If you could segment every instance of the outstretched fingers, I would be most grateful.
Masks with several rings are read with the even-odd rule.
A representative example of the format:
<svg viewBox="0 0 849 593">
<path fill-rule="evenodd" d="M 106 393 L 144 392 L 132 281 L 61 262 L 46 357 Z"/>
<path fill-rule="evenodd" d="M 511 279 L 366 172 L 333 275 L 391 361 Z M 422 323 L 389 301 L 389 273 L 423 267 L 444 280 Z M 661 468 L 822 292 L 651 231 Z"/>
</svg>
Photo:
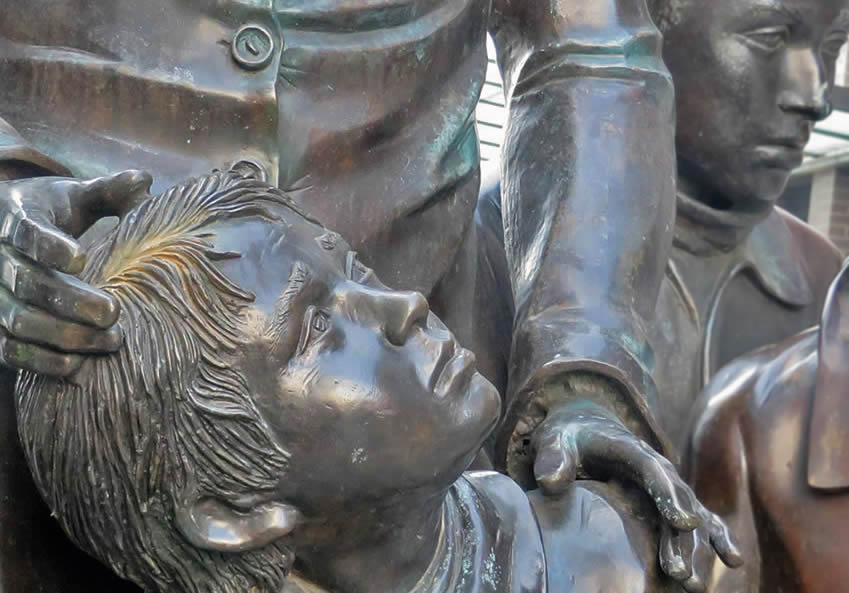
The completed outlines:
<svg viewBox="0 0 849 593">
<path fill-rule="evenodd" d="M 596 430 L 589 436 L 586 454 L 581 456 L 586 460 L 590 459 L 595 463 L 616 463 L 619 467 L 622 475 L 632 481 L 650 496 L 665 522 L 675 529 L 681 531 L 691 531 L 702 523 L 698 511 L 700 506 L 693 492 L 684 482 L 675 468 L 666 458 L 622 427 L 605 430 Z"/>
<path fill-rule="evenodd" d="M 729 568 L 736 568 L 742 566 L 745 561 L 729 529 L 723 520 L 711 512 L 708 522 L 710 535 L 710 542 L 720 558 Z"/>
<path fill-rule="evenodd" d="M 663 523 L 661 529 L 661 534 L 659 550 L 659 561 L 662 571 L 671 578 L 681 583 L 689 579 L 692 575 L 692 568 L 690 564 L 687 560 L 680 533 L 673 529 L 668 523 Z"/>
</svg>

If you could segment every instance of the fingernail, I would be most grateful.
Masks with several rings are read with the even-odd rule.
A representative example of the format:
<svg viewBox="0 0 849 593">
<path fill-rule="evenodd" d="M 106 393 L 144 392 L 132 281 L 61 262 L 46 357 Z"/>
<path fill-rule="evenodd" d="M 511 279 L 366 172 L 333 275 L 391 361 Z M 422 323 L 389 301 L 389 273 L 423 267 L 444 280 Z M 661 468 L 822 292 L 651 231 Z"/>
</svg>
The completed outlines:
<svg viewBox="0 0 849 593">
<path fill-rule="evenodd" d="M 107 329 L 113 326 L 117 322 L 120 312 L 120 306 L 118 302 L 112 295 L 100 291 L 96 291 L 87 298 L 83 299 L 77 304 L 76 313 L 85 319 L 88 319 L 91 324 L 102 329 Z"/>
</svg>

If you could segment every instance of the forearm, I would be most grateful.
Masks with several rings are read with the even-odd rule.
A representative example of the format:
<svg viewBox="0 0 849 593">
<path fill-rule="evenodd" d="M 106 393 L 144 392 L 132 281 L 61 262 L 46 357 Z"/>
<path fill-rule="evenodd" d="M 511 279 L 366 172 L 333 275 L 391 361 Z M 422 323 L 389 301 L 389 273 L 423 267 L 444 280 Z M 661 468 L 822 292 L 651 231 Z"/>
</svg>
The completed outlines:
<svg viewBox="0 0 849 593">
<path fill-rule="evenodd" d="M 502 168 L 502 191 L 506 247 L 516 305 L 516 329 L 511 366 L 510 397 L 521 399 L 550 389 L 568 399 L 578 395 L 565 375 L 579 373 L 581 383 L 594 382 L 595 401 L 615 410 L 633 429 L 655 443 L 651 409 L 657 399 L 651 379 L 652 353 L 644 338 L 644 329 L 651 321 L 670 246 L 674 208 L 674 99 L 671 82 L 660 57 L 661 41 L 642 0 L 599 0 L 568 5 L 528 0 L 518 7 L 512 2 L 497 3 L 494 32 L 501 67 L 506 79 L 509 116 Z"/>
</svg>

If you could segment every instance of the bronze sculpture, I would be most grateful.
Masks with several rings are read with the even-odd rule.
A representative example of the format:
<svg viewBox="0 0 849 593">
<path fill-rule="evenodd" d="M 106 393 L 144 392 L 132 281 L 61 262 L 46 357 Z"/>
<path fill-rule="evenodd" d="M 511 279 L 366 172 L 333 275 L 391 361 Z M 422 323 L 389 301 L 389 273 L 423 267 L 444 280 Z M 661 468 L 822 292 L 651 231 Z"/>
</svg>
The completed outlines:
<svg viewBox="0 0 849 593">
<path fill-rule="evenodd" d="M 475 369 L 474 355 L 460 346 L 418 293 L 389 290 L 340 237 L 298 213 L 287 195 L 259 181 L 220 172 L 182 185 L 139 205 L 107 237 L 94 242 L 82 278 L 118 299 L 125 344 L 113 355 L 88 359 L 68 380 L 23 372 L 16 390 L 21 439 L 35 479 L 52 512 L 75 543 L 150 592 L 409 591 L 674 591 L 678 585 L 658 573 L 652 519 L 638 518 L 652 503 L 627 503 L 616 487 L 590 483 L 557 500 L 525 495 L 509 478 L 492 472 L 462 474 L 499 418 L 500 394 Z"/>
<path fill-rule="evenodd" d="M 814 122 L 830 113 L 829 92 L 834 79 L 835 59 L 849 32 L 849 2 L 842 0 L 715 0 L 706 11 L 702 2 L 655 0 L 652 10 L 664 35 L 664 58 L 676 83 L 678 178 L 678 200 L 673 251 L 658 305 L 658 322 L 652 337 L 658 355 L 656 377 L 668 397 L 661 413 L 662 423 L 677 444 L 684 444 L 687 413 L 709 378 L 729 361 L 756 348 L 781 341 L 817 323 L 829 283 L 840 268 L 841 256 L 832 243 L 808 226 L 774 206 L 792 171 L 800 162 Z"/>
<path fill-rule="evenodd" d="M 702 511 L 674 470 L 638 438 L 663 448 L 650 408 L 657 394 L 650 372 L 652 354 L 643 337 L 653 312 L 669 243 L 672 200 L 671 87 L 659 55 L 659 37 L 641 0 L 597 0 L 597 4 L 526 2 L 450 1 L 254 2 L 105 2 L 10 0 L 0 23 L 0 75 L 15 82 L 0 89 L 0 167 L 4 249 L 0 355 L 7 364 L 55 374 L 73 371 L 90 355 L 79 350 L 116 348 L 114 299 L 61 274 L 80 271 L 84 252 L 71 236 L 103 213 L 124 213 L 146 183 L 118 171 L 141 166 L 153 171 L 157 189 L 212 168 L 232 168 L 288 188 L 303 209 L 340 231 L 391 284 L 425 292 L 448 325 L 480 354 L 481 366 L 509 395 L 508 423 L 529 424 L 514 410 L 534 401 L 536 423 L 551 405 L 578 402 L 578 407 L 553 414 L 536 446 L 550 449 L 541 484 L 553 490 L 565 488 L 575 475 L 560 468 L 639 467 L 635 480 L 650 492 L 670 525 L 685 531 L 698 525 L 706 540 L 723 534 L 701 520 Z M 477 260 L 483 258 L 471 213 L 477 196 L 478 162 L 472 113 L 483 80 L 485 31 L 493 31 L 511 90 L 512 129 L 506 161 L 509 283 L 516 298 L 515 321 L 507 298 L 487 294 Z M 494 317 L 518 328 L 511 356 L 480 331 Z M 557 430 L 578 431 L 591 446 L 563 448 Z M 593 414 L 583 414 L 586 399 L 602 404 Z M 585 459 L 579 456 L 593 447 L 606 453 Z M 81 182 L 43 177 L 71 174 Z M 511 387 L 505 387 L 509 355 Z M 32 554 L 11 548 L 3 554 Z M 564 130 L 572 144 L 564 151 Z M 40 203 L 48 193 L 58 201 Z"/>
<path fill-rule="evenodd" d="M 706 502 L 730 522 L 744 549 L 748 563 L 739 571 L 719 571 L 711 590 L 718 593 L 742 591 L 786 591 L 790 593 L 812 593 L 842 590 L 848 577 L 844 553 L 849 542 L 849 467 L 846 462 L 847 432 L 846 364 L 849 359 L 849 308 L 849 267 L 845 266 L 831 287 L 820 327 L 805 331 L 779 345 L 770 346 L 735 361 L 718 373 L 697 405 L 689 451 L 685 460 L 693 485 Z"/>
<path fill-rule="evenodd" d="M 684 442 L 688 410 L 708 380 L 723 364 L 757 347 L 780 341 L 816 323 L 828 285 L 840 267 L 840 254 L 831 242 L 774 205 L 789 178 L 790 171 L 801 163 L 802 151 L 814 123 L 830 112 L 829 96 L 837 54 L 849 32 L 849 3 L 842 0 L 714 0 L 709 5 L 691 0 L 651 0 L 648 7 L 664 36 L 663 55 L 676 86 L 678 195 L 673 247 L 647 339 L 654 349 L 654 377 L 664 396 L 656 412 L 664 431 L 677 450 Z M 483 189 L 482 208 L 496 211 L 500 197 L 497 185 Z"/>
</svg>

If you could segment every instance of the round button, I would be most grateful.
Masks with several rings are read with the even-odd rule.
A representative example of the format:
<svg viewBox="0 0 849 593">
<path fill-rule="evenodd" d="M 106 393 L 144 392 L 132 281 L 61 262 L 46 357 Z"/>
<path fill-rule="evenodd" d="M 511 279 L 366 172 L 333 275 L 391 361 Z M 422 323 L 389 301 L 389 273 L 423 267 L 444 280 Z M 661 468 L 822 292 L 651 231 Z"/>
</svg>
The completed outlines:
<svg viewBox="0 0 849 593">
<path fill-rule="evenodd" d="M 231 44 L 231 53 L 234 60 L 241 67 L 248 70 L 260 70 L 269 64 L 273 56 L 274 44 L 272 35 L 263 25 L 248 24 L 238 30 Z"/>
</svg>

